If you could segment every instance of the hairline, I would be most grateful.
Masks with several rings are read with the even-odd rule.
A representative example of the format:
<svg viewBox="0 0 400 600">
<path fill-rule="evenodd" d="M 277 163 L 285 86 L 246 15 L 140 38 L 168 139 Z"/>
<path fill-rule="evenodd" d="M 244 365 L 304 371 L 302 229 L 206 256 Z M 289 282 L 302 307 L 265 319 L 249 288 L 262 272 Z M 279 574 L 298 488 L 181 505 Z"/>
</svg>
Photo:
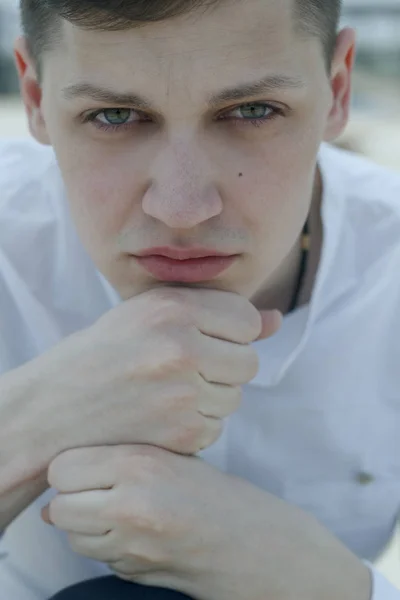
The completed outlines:
<svg viewBox="0 0 400 600">
<path fill-rule="evenodd" d="M 312 18 L 302 15 L 299 9 L 301 0 L 293 0 L 293 7 L 292 5 L 293 12 L 292 18 L 294 34 L 305 37 L 312 37 L 319 40 L 324 57 L 325 66 L 328 74 L 330 72 L 335 46 L 337 32 L 329 38 L 312 22 Z M 34 49 L 30 47 L 29 40 L 27 40 L 29 52 L 35 64 L 39 79 L 42 75 L 42 67 L 45 55 L 53 50 L 57 45 L 62 43 L 63 29 L 63 23 L 71 23 L 71 21 L 59 15 L 53 15 L 53 22 L 47 26 L 52 29 L 47 34 L 47 38 L 44 42 L 40 50 L 40 56 L 35 56 Z M 119 21 L 118 25 L 113 25 L 109 27 L 77 25 L 82 31 L 97 31 L 102 32 L 135 30 L 157 22 L 162 22 L 163 18 L 156 21 L 126 21 L 126 23 Z M 205 10 L 221 4 L 224 0 L 205 0 L 204 4 L 193 7 L 182 13 L 182 15 L 192 13 L 201 9 Z M 164 20 L 171 20 L 177 17 L 169 17 Z"/>
</svg>

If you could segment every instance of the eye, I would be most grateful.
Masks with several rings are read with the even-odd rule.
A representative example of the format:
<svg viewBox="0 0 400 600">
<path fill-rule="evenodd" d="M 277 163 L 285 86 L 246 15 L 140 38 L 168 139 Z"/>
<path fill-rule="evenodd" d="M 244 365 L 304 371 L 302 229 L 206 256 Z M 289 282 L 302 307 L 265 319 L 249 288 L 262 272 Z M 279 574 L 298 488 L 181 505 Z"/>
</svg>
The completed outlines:
<svg viewBox="0 0 400 600">
<path fill-rule="evenodd" d="M 145 122 L 150 120 L 148 116 L 142 114 L 135 110 L 126 108 L 108 108 L 86 114 L 83 118 L 83 123 L 90 123 L 98 129 L 108 131 L 122 131 L 133 127 L 139 123 Z"/>
<path fill-rule="evenodd" d="M 249 124 L 258 126 L 279 116 L 284 114 L 284 111 L 276 106 L 266 103 L 248 103 L 237 107 L 221 115 L 220 120 L 227 121 L 232 121 L 236 122 L 240 125 L 247 125 Z"/>
<path fill-rule="evenodd" d="M 274 111 L 268 105 L 264 104 L 247 104 L 238 108 L 235 112 L 239 113 L 239 116 L 244 119 L 261 119 L 265 118 L 270 115 Z"/>
<path fill-rule="evenodd" d="M 136 116 L 135 112 L 131 109 L 117 108 L 107 109 L 97 114 L 97 119 L 102 123 L 106 125 L 113 125 L 111 126 L 120 125 L 124 125 L 133 120 L 138 120 L 134 117 Z"/>
</svg>

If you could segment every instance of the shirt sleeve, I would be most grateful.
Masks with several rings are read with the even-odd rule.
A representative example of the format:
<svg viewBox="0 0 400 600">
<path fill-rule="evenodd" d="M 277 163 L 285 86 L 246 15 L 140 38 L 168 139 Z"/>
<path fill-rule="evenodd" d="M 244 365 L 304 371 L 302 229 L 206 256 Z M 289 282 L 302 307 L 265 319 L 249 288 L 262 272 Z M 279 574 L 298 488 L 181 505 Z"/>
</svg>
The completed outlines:
<svg viewBox="0 0 400 600">
<path fill-rule="evenodd" d="M 372 578 L 372 595 L 371 600 L 400 600 L 400 590 L 391 584 L 378 570 L 374 568 L 372 564 L 367 561 L 364 561 L 369 568 L 371 572 Z"/>
</svg>

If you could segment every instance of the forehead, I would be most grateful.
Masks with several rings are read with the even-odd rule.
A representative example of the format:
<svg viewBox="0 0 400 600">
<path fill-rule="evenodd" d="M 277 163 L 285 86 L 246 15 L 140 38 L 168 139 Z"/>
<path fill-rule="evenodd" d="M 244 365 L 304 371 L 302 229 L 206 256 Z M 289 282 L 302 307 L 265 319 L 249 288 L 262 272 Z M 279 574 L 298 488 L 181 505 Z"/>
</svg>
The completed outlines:
<svg viewBox="0 0 400 600">
<path fill-rule="evenodd" d="M 299 65 L 309 53 L 304 39 L 298 37 L 294 25 L 292 0 L 224 0 L 205 11 L 195 11 L 180 17 L 121 31 L 89 31 L 63 21 L 63 38 L 51 58 L 56 62 L 54 71 L 66 86 L 80 80 L 120 88 L 128 82 L 151 87 L 155 90 L 162 87 L 162 93 L 178 86 L 190 94 L 196 94 L 207 87 L 207 92 L 230 85 L 237 80 L 257 79 L 269 72 L 286 72 L 295 76 L 299 74 Z"/>
</svg>

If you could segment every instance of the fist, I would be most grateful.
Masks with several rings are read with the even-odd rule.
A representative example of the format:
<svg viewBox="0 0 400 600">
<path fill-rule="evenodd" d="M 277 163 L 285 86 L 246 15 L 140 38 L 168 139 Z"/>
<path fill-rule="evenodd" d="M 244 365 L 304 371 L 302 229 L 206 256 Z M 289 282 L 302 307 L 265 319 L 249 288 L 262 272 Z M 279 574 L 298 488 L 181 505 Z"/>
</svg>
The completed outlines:
<svg viewBox="0 0 400 600">
<path fill-rule="evenodd" d="M 241 386 L 252 380 L 258 371 L 257 355 L 251 343 L 261 337 L 272 335 L 280 326 L 280 314 L 273 312 L 261 315 L 248 300 L 236 294 L 206 289 L 158 288 L 131 299 L 105 315 L 92 327 L 71 337 L 36 363 L 36 376 L 41 378 L 41 408 L 47 411 L 48 439 L 55 440 L 54 455 L 70 448 L 100 445 L 143 444 L 156 446 L 180 454 L 194 454 L 214 443 L 221 433 L 223 420 L 238 409 L 241 399 Z"/>
</svg>

